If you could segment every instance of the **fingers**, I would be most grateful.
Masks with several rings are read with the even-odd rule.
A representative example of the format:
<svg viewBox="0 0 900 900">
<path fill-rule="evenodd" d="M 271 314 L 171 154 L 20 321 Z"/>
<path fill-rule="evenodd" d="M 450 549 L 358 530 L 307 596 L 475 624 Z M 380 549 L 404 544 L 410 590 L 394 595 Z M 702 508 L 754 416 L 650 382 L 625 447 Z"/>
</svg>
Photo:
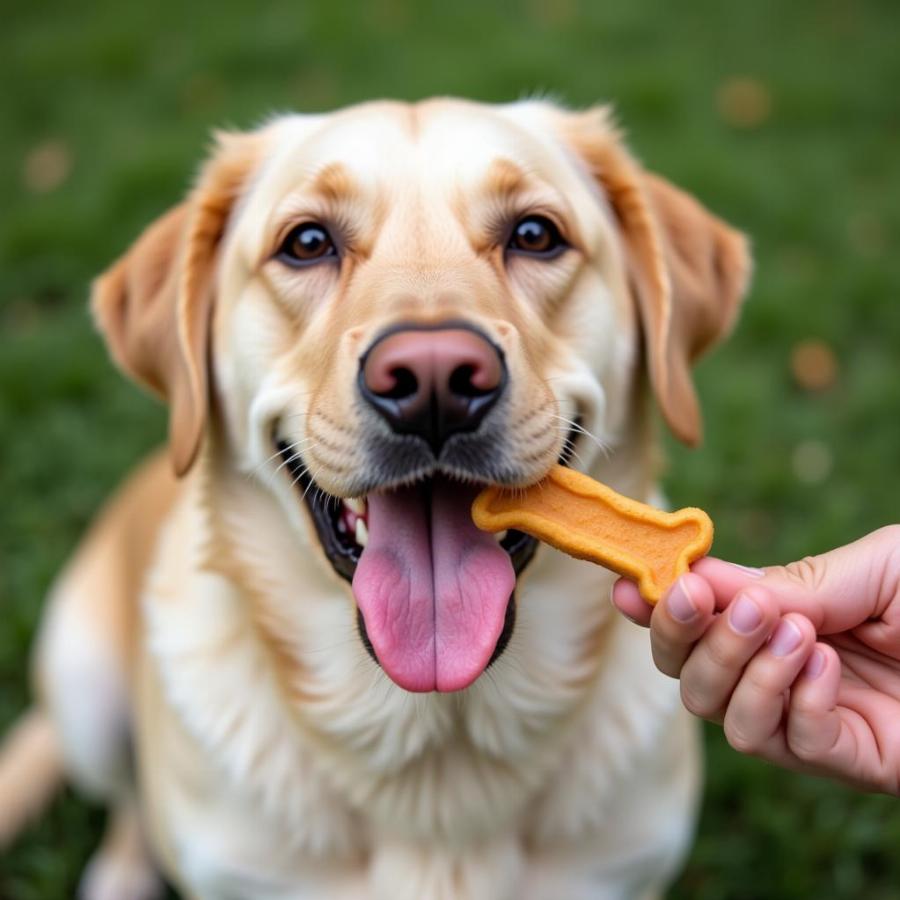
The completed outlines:
<svg viewBox="0 0 900 900">
<path fill-rule="evenodd" d="M 681 669 L 681 693 L 684 704 L 693 714 L 715 721 L 721 720 L 729 700 L 744 672 L 744 668 L 772 632 L 778 619 L 777 601 L 767 592 L 752 585 L 740 591 L 726 611 L 717 618 L 694 648 Z"/>
<path fill-rule="evenodd" d="M 781 566 L 764 569 L 753 569 L 710 557 L 703 558 L 692 564 L 691 573 L 704 579 L 712 593 L 717 611 L 724 609 L 739 590 L 757 581 L 777 594 L 784 611 L 799 612 L 811 621 L 820 633 L 831 634 L 851 629 L 874 618 L 881 617 L 892 603 L 900 603 L 900 525 L 891 525 L 876 531 L 853 543 L 826 553 Z M 635 591 L 617 586 L 613 600 L 626 615 L 643 624 L 647 621 L 647 610 L 639 604 Z"/>
<path fill-rule="evenodd" d="M 736 594 L 739 590 L 757 581 L 766 575 L 767 570 L 747 567 L 712 557 L 703 557 L 691 565 L 691 571 L 703 577 L 709 584 L 716 598 L 716 605 L 718 609 L 724 608 Z"/>
<path fill-rule="evenodd" d="M 881 617 L 892 603 L 900 603 L 900 525 L 892 525 L 880 529 L 848 545 L 782 566 L 775 566 L 762 570 L 749 569 L 709 557 L 692 564 L 692 571 L 706 579 L 714 593 L 718 608 L 724 607 L 737 590 L 756 579 L 779 596 L 783 611 L 799 612 L 813 622 L 820 634 L 832 634 L 851 629 L 871 619 Z"/>
<path fill-rule="evenodd" d="M 723 724 L 727 740 L 738 751 L 763 757 L 773 762 L 783 762 L 785 758 L 785 739 L 782 728 L 785 709 L 785 692 L 791 688 L 814 649 L 816 634 L 811 622 L 799 614 L 789 614 L 778 620 L 775 629 L 768 641 L 747 664 L 728 702 Z"/>
<path fill-rule="evenodd" d="M 856 741 L 852 731 L 844 726 L 837 707 L 841 668 L 840 660 L 834 648 L 824 643 L 816 643 L 807 663 L 792 689 L 788 714 L 786 732 L 788 746 L 797 757 L 807 763 L 828 768 L 835 773 L 849 777 L 852 773 L 847 768 L 856 757 Z"/>
<path fill-rule="evenodd" d="M 707 582 L 714 595 L 714 604 L 716 609 L 723 609 L 740 589 L 765 575 L 765 570 L 745 567 L 711 557 L 705 557 L 692 564 L 691 572 L 700 576 Z M 621 577 L 614 585 L 611 597 L 616 608 L 630 619 L 643 626 L 649 625 L 653 607 L 642 598 L 634 582 Z"/>
<path fill-rule="evenodd" d="M 713 619 L 715 602 L 712 592 L 704 579 L 692 573 L 686 573 L 676 583 L 663 600 L 654 608 L 650 619 L 651 631 L 651 649 L 654 661 L 660 671 L 673 677 L 678 676 L 696 641 L 704 634 Z"/>
<path fill-rule="evenodd" d="M 900 768 L 894 748 L 896 744 L 897 703 L 894 697 L 882 694 L 865 685 L 851 686 L 842 678 L 840 654 L 833 646 L 818 642 L 791 691 L 786 727 L 786 741 L 790 750 L 809 770 L 841 779 L 861 789 L 884 791 L 895 795 L 899 793 Z"/>
</svg>

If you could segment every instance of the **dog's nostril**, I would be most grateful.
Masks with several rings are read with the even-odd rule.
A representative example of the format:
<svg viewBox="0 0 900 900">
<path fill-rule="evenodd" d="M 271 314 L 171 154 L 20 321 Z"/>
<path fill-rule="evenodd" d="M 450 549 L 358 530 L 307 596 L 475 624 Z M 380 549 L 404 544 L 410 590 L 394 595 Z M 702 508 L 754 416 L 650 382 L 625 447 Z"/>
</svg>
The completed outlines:
<svg viewBox="0 0 900 900">
<path fill-rule="evenodd" d="M 473 327 L 443 327 L 411 327 L 389 332 L 377 340 L 361 358 L 358 382 L 362 399 L 373 407 L 396 433 L 415 435 L 427 441 L 436 457 L 440 454 L 444 443 L 458 432 L 475 431 L 502 394 L 507 377 L 502 352 Z"/>
<path fill-rule="evenodd" d="M 471 398 L 480 397 L 493 392 L 497 386 L 482 388 L 476 384 L 476 377 L 477 370 L 475 366 L 470 364 L 464 364 L 455 368 L 451 373 L 448 383 L 449 390 L 452 394 L 460 397 Z"/>
<path fill-rule="evenodd" d="M 418 380 L 415 375 L 410 369 L 403 367 L 396 367 L 390 370 L 390 376 L 393 378 L 394 382 L 389 389 L 382 391 L 376 391 L 377 395 L 386 399 L 401 400 L 415 396 L 419 388 Z"/>
</svg>

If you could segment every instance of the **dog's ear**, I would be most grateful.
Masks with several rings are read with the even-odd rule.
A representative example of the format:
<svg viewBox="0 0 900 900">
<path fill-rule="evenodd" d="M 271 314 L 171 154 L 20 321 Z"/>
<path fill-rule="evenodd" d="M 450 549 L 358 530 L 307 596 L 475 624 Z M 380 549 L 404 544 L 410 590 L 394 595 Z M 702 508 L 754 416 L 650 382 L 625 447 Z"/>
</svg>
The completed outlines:
<svg viewBox="0 0 900 900">
<path fill-rule="evenodd" d="M 204 434 L 209 404 L 209 339 L 214 297 L 213 275 L 217 248 L 227 225 L 229 214 L 257 157 L 258 143 L 255 135 L 219 135 L 215 154 L 202 170 L 198 182 L 188 198 L 148 227 L 132 247 L 94 282 L 90 305 L 115 362 L 125 373 L 170 403 L 170 452 L 174 470 L 180 476 L 187 472 L 195 460 Z"/>
<path fill-rule="evenodd" d="M 660 177 L 643 169 L 627 152 L 605 109 L 574 116 L 575 126 L 568 129 L 570 140 L 608 197 L 622 235 L 642 330 L 651 383 L 664 419 L 678 438 L 692 447 L 702 440 L 702 419 L 691 373 L 692 363 L 706 350 L 727 335 L 733 325 L 749 281 L 751 262 L 745 237 L 705 209 L 699 202 Z"/>
</svg>

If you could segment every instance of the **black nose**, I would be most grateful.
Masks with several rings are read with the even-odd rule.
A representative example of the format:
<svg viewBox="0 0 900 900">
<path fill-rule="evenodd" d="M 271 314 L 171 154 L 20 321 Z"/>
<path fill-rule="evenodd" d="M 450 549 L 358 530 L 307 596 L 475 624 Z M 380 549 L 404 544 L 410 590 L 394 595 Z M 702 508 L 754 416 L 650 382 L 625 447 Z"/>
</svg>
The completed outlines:
<svg viewBox="0 0 900 900">
<path fill-rule="evenodd" d="M 410 327 L 389 332 L 373 344 L 360 361 L 359 386 L 363 398 L 385 418 L 395 432 L 416 435 L 427 441 L 437 456 L 448 438 L 455 433 L 474 430 L 500 397 L 506 382 L 506 368 L 501 352 L 482 333 L 468 327 L 420 328 Z"/>
</svg>

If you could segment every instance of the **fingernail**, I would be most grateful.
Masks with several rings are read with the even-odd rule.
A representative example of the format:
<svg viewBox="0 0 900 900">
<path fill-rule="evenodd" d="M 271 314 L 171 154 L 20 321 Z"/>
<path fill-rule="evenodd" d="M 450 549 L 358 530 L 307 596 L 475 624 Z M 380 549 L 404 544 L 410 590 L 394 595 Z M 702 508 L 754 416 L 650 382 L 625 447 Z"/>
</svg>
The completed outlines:
<svg viewBox="0 0 900 900">
<path fill-rule="evenodd" d="M 682 577 L 675 584 L 671 590 L 666 602 L 668 610 L 674 619 L 679 622 L 685 623 L 691 620 L 696 614 L 697 610 Z"/>
<path fill-rule="evenodd" d="M 757 578 L 762 577 L 766 574 L 764 569 L 744 566 L 736 563 L 729 563 L 729 565 L 747 575 Z"/>
<path fill-rule="evenodd" d="M 824 671 L 826 660 L 825 654 L 819 648 L 814 649 L 804 667 L 803 674 L 810 679 L 815 679 Z"/>
<path fill-rule="evenodd" d="M 773 655 L 777 657 L 783 657 L 789 654 L 799 646 L 802 640 L 802 634 L 795 624 L 787 620 L 782 620 L 772 636 L 769 643 L 769 647 Z"/>
<path fill-rule="evenodd" d="M 758 605 L 746 594 L 740 593 L 729 609 L 729 623 L 737 633 L 745 635 L 750 634 L 758 628 L 762 621 L 762 615 Z"/>
</svg>

